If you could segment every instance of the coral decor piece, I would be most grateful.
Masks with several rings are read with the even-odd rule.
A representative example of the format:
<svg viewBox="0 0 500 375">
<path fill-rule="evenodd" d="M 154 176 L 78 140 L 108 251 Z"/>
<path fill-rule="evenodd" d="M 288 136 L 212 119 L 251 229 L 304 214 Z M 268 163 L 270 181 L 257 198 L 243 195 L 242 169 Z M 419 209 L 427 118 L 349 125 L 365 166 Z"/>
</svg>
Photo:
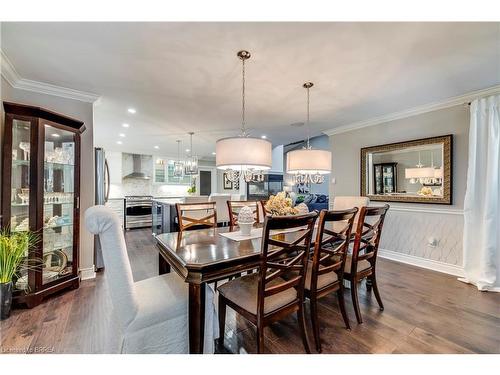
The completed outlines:
<svg viewBox="0 0 500 375">
<path fill-rule="evenodd" d="M 308 206 L 304 203 L 300 203 L 295 207 L 300 215 L 306 214 L 309 213 L 309 210 Z"/>
<path fill-rule="evenodd" d="M 254 214 L 252 209 L 248 206 L 243 206 L 240 211 L 238 215 L 238 224 L 253 224 L 254 222 Z"/>
<path fill-rule="evenodd" d="M 274 216 L 283 216 L 294 215 L 298 214 L 299 210 L 292 206 L 292 199 L 286 197 L 286 192 L 280 192 L 275 196 L 271 195 L 265 207 L 270 214 Z"/>
</svg>

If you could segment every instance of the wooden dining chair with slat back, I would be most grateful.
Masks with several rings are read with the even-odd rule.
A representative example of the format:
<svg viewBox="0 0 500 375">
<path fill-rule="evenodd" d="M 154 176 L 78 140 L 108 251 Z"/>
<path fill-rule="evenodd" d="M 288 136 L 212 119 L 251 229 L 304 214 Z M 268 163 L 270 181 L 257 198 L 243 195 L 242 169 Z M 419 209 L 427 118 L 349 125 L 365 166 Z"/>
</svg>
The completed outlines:
<svg viewBox="0 0 500 375">
<path fill-rule="evenodd" d="M 280 217 L 274 217 L 266 216 L 263 229 L 259 271 L 230 281 L 218 288 L 219 294 L 219 346 L 223 347 L 225 323 L 226 306 L 230 307 L 257 327 L 257 352 L 261 353 L 264 349 L 264 327 L 292 313 L 297 312 L 301 335 L 306 352 L 310 353 L 306 330 L 304 315 L 304 294 L 305 270 L 317 213 L 313 212 L 303 215 Z M 297 231 L 275 235 L 269 232 L 295 228 Z M 281 277 L 294 272 L 294 276 L 286 280 Z"/>
<path fill-rule="evenodd" d="M 183 232 L 190 229 L 198 229 L 210 227 L 217 227 L 216 202 L 202 202 L 200 203 L 180 203 L 176 204 L 177 215 L 179 227 L 179 232 Z"/>
<path fill-rule="evenodd" d="M 243 206 L 247 206 L 251 208 L 254 214 L 255 223 L 259 223 L 259 209 L 257 201 L 227 201 L 229 216 L 230 222 L 229 220 L 230 231 L 234 231 L 238 225 L 238 215 Z"/>
<path fill-rule="evenodd" d="M 320 212 L 312 259 L 308 261 L 305 284 L 305 296 L 310 299 L 312 327 L 317 351 L 321 353 L 321 347 L 317 305 L 317 300 L 333 292 L 337 292 L 338 303 L 346 328 L 350 330 L 349 319 L 345 308 L 344 297 L 343 276 L 345 264 L 349 247 L 350 237 L 354 221 L 358 208 L 353 208 L 349 210 L 335 211 L 323 210 Z"/>
<path fill-rule="evenodd" d="M 354 238 L 354 242 L 352 254 L 347 256 L 344 271 L 344 279 L 350 281 L 352 300 L 358 324 L 362 324 L 362 319 L 359 304 L 357 291 L 358 283 L 367 277 L 367 286 L 368 290 L 373 290 L 376 299 L 380 307 L 380 311 L 384 309 L 377 283 L 376 276 L 376 264 L 378 249 L 383 227 L 385 216 L 390 206 L 386 203 L 384 206 L 372 207 L 362 207 L 360 211 L 359 218 Z"/>
<path fill-rule="evenodd" d="M 267 205 L 268 200 L 261 200 L 260 202 L 262 210 L 264 217 L 271 214 L 266 208 L 266 203 Z"/>
</svg>

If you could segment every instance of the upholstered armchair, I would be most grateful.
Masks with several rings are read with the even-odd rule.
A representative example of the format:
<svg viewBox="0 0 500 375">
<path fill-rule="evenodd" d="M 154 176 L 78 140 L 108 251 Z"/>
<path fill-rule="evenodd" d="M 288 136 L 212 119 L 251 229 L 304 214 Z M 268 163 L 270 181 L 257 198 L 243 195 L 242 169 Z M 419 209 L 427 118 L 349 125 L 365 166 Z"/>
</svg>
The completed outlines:
<svg viewBox="0 0 500 375">
<path fill-rule="evenodd" d="M 90 232 L 99 236 L 105 265 L 105 278 L 113 307 L 110 320 L 113 324 L 109 329 L 105 352 L 132 353 L 188 353 L 188 305 L 187 300 L 188 292 L 187 285 L 175 272 L 151 278 L 134 283 L 123 233 L 117 215 L 109 208 L 102 206 L 94 206 L 85 211 L 85 225 Z M 214 290 L 207 285 L 206 298 L 205 341 L 204 343 L 205 353 L 214 353 L 214 340 L 218 335 L 218 323 L 214 302 Z"/>
</svg>

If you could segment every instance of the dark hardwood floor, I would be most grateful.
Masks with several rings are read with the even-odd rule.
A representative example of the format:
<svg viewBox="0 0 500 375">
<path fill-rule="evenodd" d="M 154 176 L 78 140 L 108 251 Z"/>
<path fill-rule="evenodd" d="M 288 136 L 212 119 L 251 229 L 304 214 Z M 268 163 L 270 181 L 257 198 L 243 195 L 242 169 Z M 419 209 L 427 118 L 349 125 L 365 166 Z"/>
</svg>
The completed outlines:
<svg viewBox="0 0 500 375">
<path fill-rule="evenodd" d="M 364 322 L 361 326 L 356 323 L 349 290 L 346 291 L 347 310 L 350 316 L 352 331 L 345 330 L 334 294 L 321 300 L 319 306 L 323 353 L 500 353 L 500 293 L 479 292 L 472 286 L 458 282 L 455 277 L 381 259 L 378 264 L 378 280 L 386 311 L 380 312 L 373 294 L 367 293 L 364 283 L 360 288 L 360 301 Z M 0 323 L 0 352 L 102 353 L 104 331 L 108 323 L 110 306 L 103 272 L 96 279 L 82 282 L 79 289 L 54 296 L 41 305 L 32 309 L 14 310 L 10 318 Z M 157 252 L 149 230 L 133 230 L 125 234 L 134 277 L 136 281 L 157 275 Z M 304 353 L 295 316 L 292 316 L 265 329 L 265 351 L 271 353 Z M 252 353 L 256 351 L 254 328 L 228 308 L 224 353 Z"/>
</svg>

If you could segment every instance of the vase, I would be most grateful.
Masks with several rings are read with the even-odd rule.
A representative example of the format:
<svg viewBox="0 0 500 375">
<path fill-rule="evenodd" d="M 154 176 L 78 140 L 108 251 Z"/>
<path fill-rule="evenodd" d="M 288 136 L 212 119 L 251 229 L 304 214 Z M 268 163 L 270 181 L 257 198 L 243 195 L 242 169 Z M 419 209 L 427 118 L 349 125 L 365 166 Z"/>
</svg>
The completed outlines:
<svg viewBox="0 0 500 375">
<path fill-rule="evenodd" d="M 0 283 L 0 320 L 2 320 L 7 319 L 10 315 L 12 300 L 12 294 L 13 286 L 12 282 L 7 282 L 9 283 Z"/>
<path fill-rule="evenodd" d="M 238 226 L 239 224 L 241 234 L 245 236 L 250 236 L 253 225 L 253 222 L 249 222 L 251 223 L 238 223 Z"/>
</svg>

